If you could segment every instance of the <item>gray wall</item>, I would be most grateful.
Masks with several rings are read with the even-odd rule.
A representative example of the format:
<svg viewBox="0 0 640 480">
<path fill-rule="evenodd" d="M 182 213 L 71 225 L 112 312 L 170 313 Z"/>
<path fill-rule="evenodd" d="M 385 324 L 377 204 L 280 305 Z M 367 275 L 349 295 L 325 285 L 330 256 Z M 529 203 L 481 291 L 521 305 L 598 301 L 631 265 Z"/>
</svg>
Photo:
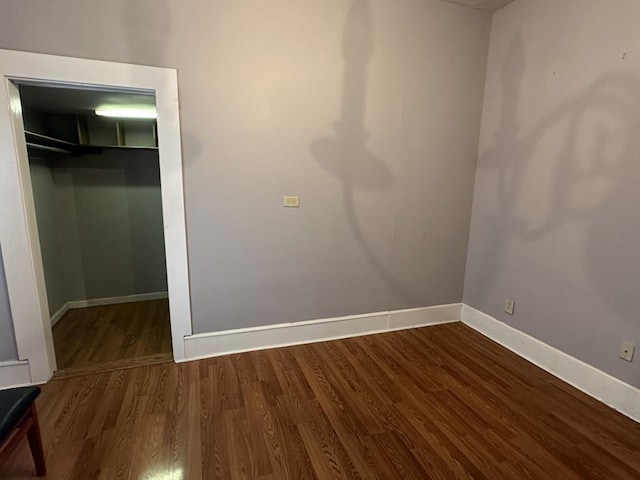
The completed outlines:
<svg viewBox="0 0 640 480">
<path fill-rule="evenodd" d="M 184 157 L 186 206 L 194 330 L 200 332 L 461 301 L 490 22 L 489 14 L 434 0 L 340 0 L 328 2 L 191 0 L 86 2 L 79 0 L 37 3 L 9 2 L 3 3 L 0 47 L 178 68 Z M 282 209 L 282 196 L 301 195 L 301 209 Z"/>
<path fill-rule="evenodd" d="M 58 311 L 70 298 L 68 298 L 65 279 L 62 274 L 64 268 L 65 256 L 61 247 L 61 230 L 60 215 L 54 178 L 49 161 L 45 158 L 39 157 L 30 159 L 30 171 L 36 211 L 40 244 L 50 313 L 52 314 Z"/>
<path fill-rule="evenodd" d="M 640 387 L 639 357 L 631 364 L 617 358 L 620 345 L 624 339 L 640 344 L 640 253 L 640 186 L 640 134 L 640 31 L 638 27 L 640 3 L 636 1 L 519 0 L 497 13 L 493 21 L 465 291 L 465 302 L 527 333 L 625 381 Z M 505 296 L 516 299 L 516 313 L 513 318 L 501 313 Z"/>
<path fill-rule="evenodd" d="M 157 152 L 136 150 L 106 150 L 103 154 L 64 158 L 59 155 L 51 156 L 49 161 L 31 161 L 31 172 L 50 313 L 54 313 L 68 301 L 72 301 L 167 291 L 158 157 Z"/>
<path fill-rule="evenodd" d="M 18 356 L 16 346 L 10 307 L 9 302 L 5 273 L 2 252 L 0 248 L 0 361 L 11 360 L 15 360 Z"/>
</svg>

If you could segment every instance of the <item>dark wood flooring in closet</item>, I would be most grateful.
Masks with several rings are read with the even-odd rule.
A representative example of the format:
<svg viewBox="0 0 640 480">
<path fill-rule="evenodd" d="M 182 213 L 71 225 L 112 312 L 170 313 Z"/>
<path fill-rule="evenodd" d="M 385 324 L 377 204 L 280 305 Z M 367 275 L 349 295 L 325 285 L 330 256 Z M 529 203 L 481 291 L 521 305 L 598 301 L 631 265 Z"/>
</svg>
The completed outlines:
<svg viewBox="0 0 640 480">
<path fill-rule="evenodd" d="M 227 356 L 180 364 L 171 363 L 51 381 L 37 401 L 51 479 L 113 479 L 186 480 L 226 478 L 273 479 L 341 478 L 418 479 L 640 479 L 640 425 L 562 382 L 463 325 L 451 324 L 372 336 Z M 26 441 L 9 464 L 0 469 L 0 478 L 8 480 L 32 478 L 33 470 Z"/>
<path fill-rule="evenodd" d="M 172 360 L 172 352 L 168 300 L 153 300 L 149 301 L 100 306 L 69 310 L 53 328 L 53 334 L 58 370 L 57 377 L 111 370 L 119 368 L 153 364 Z"/>
</svg>

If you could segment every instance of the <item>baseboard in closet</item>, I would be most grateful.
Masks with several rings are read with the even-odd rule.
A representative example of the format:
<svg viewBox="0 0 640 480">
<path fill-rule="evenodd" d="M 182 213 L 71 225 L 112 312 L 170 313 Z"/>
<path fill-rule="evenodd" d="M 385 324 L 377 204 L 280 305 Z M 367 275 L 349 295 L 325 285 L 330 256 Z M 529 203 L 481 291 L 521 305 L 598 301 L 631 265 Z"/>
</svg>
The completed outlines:
<svg viewBox="0 0 640 480">
<path fill-rule="evenodd" d="M 51 317 L 51 325 L 54 326 L 68 310 L 90 307 L 111 305 L 137 302 L 164 299 L 168 299 L 168 292 L 156 292 L 123 296 L 84 300 L 74 301 L 70 301 L 66 303 L 56 312 Z"/>
<path fill-rule="evenodd" d="M 52 328 L 66 313 L 67 313 L 70 308 L 69 303 L 65 303 L 59 310 L 52 315 L 50 320 Z"/>
</svg>

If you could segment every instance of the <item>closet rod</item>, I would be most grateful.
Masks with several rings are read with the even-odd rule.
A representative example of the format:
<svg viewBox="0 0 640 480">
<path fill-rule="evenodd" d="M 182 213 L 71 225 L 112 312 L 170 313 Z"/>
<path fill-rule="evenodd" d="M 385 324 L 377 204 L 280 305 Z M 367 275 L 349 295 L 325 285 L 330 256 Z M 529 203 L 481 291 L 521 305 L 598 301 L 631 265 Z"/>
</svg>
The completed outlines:
<svg viewBox="0 0 640 480">
<path fill-rule="evenodd" d="M 32 148 L 51 152 L 68 154 L 72 154 L 72 152 L 68 150 L 42 145 L 26 142 L 27 147 L 31 147 Z"/>
</svg>

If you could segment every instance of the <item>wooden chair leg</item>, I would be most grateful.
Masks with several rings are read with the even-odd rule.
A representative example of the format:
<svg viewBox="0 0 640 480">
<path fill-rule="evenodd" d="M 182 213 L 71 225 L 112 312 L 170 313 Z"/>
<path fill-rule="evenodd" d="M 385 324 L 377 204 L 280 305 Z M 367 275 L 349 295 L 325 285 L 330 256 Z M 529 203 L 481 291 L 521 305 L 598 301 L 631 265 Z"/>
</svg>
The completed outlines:
<svg viewBox="0 0 640 480">
<path fill-rule="evenodd" d="M 32 405 L 30 414 L 33 420 L 32 425 L 27 434 L 30 447 L 36 470 L 38 476 L 42 476 L 46 475 L 46 465 L 44 451 L 43 449 L 40 431 L 35 405 Z"/>
</svg>

